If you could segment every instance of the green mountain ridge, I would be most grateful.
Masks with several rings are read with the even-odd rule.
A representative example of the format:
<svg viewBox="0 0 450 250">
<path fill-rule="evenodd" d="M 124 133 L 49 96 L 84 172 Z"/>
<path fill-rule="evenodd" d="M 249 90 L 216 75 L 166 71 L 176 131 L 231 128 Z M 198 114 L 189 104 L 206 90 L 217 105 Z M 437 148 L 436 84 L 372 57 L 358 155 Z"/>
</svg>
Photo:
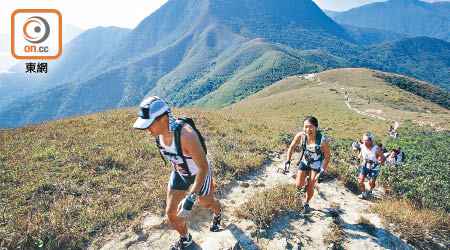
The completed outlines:
<svg viewBox="0 0 450 250">
<path fill-rule="evenodd" d="M 284 0 L 281 4 L 273 0 L 267 2 L 235 0 L 228 2 L 220 0 L 171 0 L 154 13 L 145 19 L 134 29 L 115 32 L 112 28 L 102 36 L 103 41 L 114 40 L 103 50 L 94 50 L 87 56 L 74 50 L 69 59 L 60 65 L 80 65 L 72 73 L 57 71 L 55 79 L 61 85 L 53 89 L 16 100 L 6 109 L 0 110 L 0 127 L 14 127 L 42 121 L 121 107 L 136 106 L 146 95 L 159 95 L 166 98 L 175 106 L 190 106 L 218 108 L 234 103 L 287 76 L 317 72 L 328 69 L 344 67 L 366 67 L 408 75 L 449 89 L 450 44 L 437 39 L 424 38 L 407 38 L 379 44 L 362 46 L 358 43 L 371 43 L 380 31 L 354 30 L 353 34 L 330 19 L 311 1 L 304 0 L 300 1 Z M 93 42 L 87 34 L 82 34 L 80 44 L 89 44 Z M 84 65 L 83 58 L 90 58 Z M 388 38 L 377 38 L 382 42 Z M 4 80 L 0 76 L 0 87 Z M 7 83 L 15 82 L 11 78 Z M 93 29 L 92 34 L 99 34 Z M 64 83 L 64 79 L 71 81 Z"/>
<path fill-rule="evenodd" d="M 76 37 L 68 44 L 63 48 L 64 52 L 59 59 L 52 61 L 46 61 L 48 65 L 48 74 L 24 74 L 24 65 L 21 63 L 12 68 L 13 73 L 4 74 L 0 75 L 0 111 L 15 99 L 31 95 L 48 90 L 65 83 L 83 81 L 93 76 L 88 73 L 89 63 L 96 60 L 97 57 L 101 57 L 103 51 L 111 51 L 118 42 L 119 39 L 131 30 L 127 29 L 114 27 L 98 27 L 86 31 Z M 42 62 L 38 60 L 30 60 L 29 62 Z"/>
<path fill-rule="evenodd" d="M 118 238 L 129 240 L 142 234 L 154 235 L 154 223 L 149 227 L 140 226 L 148 222 L 144 217 L 150 214 L 160 217 L 164 214 L 166 185 L 171 169 L 163 165 L 152 137 L 132 128 L 138 107 L 112 110 L 13 129 L 0 130 L 0 186 L 0 194 L 6 223 L 0 223 L 0 246 L 9 249 L 33 249 L 38 244 L 47 249 L 99 249 L 105 245 L 105 240 L 94 243 L 96 239 L 123 232 L 130 227 L 143 231 L 127 231 Z M 368 131 L 373 133 L 377 141 L 386 141 L 388 125 L 393 122 L 362 115 L 348 108 L 342 88 L 348 90 L 351 106 L 361 110 L 380 110 L 377 114 L 400 122 L 402 136 L 396 141 L 388 140 L 389 149 L 400 144 L 408 156 L 408 163 L 397 167 L 403 175 L 387 174 L 387 165 L 379 178 L 393 178 L 390 184 L 413 199 L 425 201 L 433 210 L 448 209 L 447 189 L 435 188 L 443 183 L 448 186 L 448 175 L 443 174 L 448 168 L 448 149 L 440 149 L 448 138 L 450 111 L 427 100 L 382 80 L 375 74 L 380 74 L 400 80 L 407 77 L 366 69 L 347 69 L 328 70 L 308 77 L 296 75 L 282 79 L 236 103 L 219 110 L 173 108 L 174 117 L 192 117 L 205 138 L 208 148 L 208 156 L 211 161 L 215 188 L 226 193 L 234 179 L 241 180 L 252 171 L 261 169 L 274 152 L 285 152 L 287 145 L 301 128 L 303 117 L 314 114 L 320 120 L 319 126 L 329 142 L 333 155 L 327 182 L 339 181 L 330 174 L 350 176 L 356 183 L 356 175 L 348 168 L 353 160 L 350 145 L 353 139 Z M 230 64 L 244 51 L 255 48 L 255 43 L 266 48 L 265 52 L 252 63 L 281 57 L 274 54 L 298 60 L 317 56 L 318 51 L 298 52 L 288 47 L 254 39 L 236 42 L 235 49 L 227 52 Z M 385 228 L 390 232 L 401 233 L 404 240 L 412 239 L 416 242 L 428 241 L 435 231 L 445 231 L 449 224 L 429 224 L 429 218 L 439 222 L 438 212 L 434 217 L 422 217 L 427 227 L 419 228 L 414 223 L 410 236 L 400 229 Z M 406 136 L 404 124 L 413 119 L 434 123 L 435 127 L 444 126 L 445 131 L 437 136 L 430 133 L 415 133 Z M 405 205 L 395 209 L 406 224 L 415 214 L 405 216 Z M 428 92 L 438 88 L 408 78 L 407 84 L 427 85 L 422 90 Z M 86 91 L 93 95 L 100 90 L 80 86 L 80 91 Z M 424 164 L 414 166 L 412 157 L 418 157 Z M 420 172 L 427 173 L 430 179 L 421 179 Z M 111 76 L 127 73 L 110 70 Z M 62 95 L 68 86 L 58 86 Z M 307 223 L 318 225 L 324 221 L 316 220 Z M 371 239 L 368 234 L 357 237 Z M 448 236 L 444 234 L 445 243 L 449 242 Z M 368 96 L 373 101 L 367 105 Z M 290 228 L 285 234 L 293 234 Z M 320 220 L 331 219 L 326 216 Z M 401 224 L 392 217 L 397 225 Z M 343 190 L 337 189 L 337 195 Z M 377 200 L 374 205 L 382 202 Z"/>
</svg>

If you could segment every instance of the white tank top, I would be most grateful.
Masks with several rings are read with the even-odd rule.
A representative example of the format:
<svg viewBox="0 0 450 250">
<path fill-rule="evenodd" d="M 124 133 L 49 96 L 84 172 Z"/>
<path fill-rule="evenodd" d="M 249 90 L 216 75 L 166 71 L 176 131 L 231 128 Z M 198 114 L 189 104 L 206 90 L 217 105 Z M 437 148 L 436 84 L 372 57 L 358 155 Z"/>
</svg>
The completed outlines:
<svg viewBox="0 0 450 250">
<path fill-rule="evenodd" d="M 165 149 L 163 150 L 169 153 L 169 154 L 163 152 L 163 153 L 172 163 L 177 171 L 181 174 L 183 174 L 182 169 L 179 165 L 184 163 L 182 158 L 181 157 L 177 155 L 177 152 L 175 144 L 175 136 L 173 136 L 172 142 L 171 146 L 165 146 L 164 141 L 161 137 L 160 140 L 160 145 Z M 187 164 L 191 175 L 193 175 L 197 174 L 199 169 L 198 167 L 190 156 L 184 155 Z M 209 164 L 209 159 L 207 158 L 208 166 Z"/>
<path fill-rule="evenodd" d="M 378 164 L 378 162 L 376 155 L 377 146 L 373 145 L 371 150 L 368 150 L 367 148 L 363 143 L 361 146 L 361 152 L 363 157 L 363 161 L 372 161 L 379 165 L 377 165 L 377 167 L 372 170 L 378 171 L 380 168 L 380 164 Z"/>
</svg>

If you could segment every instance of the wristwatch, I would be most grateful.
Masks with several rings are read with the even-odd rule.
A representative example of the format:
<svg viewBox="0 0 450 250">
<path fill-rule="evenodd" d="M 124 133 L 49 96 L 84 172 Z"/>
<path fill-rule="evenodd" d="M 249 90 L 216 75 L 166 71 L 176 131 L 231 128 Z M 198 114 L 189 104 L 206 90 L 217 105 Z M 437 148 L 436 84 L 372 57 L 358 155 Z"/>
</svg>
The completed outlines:
<svg viewBox="0 0 450 250">
<path fill-rule="evenodd" d="M 196 201 L 197 195 L 197 193 L 189 193 L 187 196 L 194 201 Z"/>
</svg>

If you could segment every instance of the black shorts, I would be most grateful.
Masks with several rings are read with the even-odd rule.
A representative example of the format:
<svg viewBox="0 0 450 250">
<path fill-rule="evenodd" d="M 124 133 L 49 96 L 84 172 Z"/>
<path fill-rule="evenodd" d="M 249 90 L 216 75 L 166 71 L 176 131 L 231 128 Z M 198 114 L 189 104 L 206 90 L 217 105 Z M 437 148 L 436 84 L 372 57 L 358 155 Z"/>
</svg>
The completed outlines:
<svg viewBox="0 0 450 250">
<path fill-rule="evenodd" d="M 194 183 L 196 175 L 184 178 L 183 179 L 177 171 L 173 170 L 169 181 L 168 188 L 171 190 L 180 190 L 184 191 L 188 190 L 190 186 Z M 211 175 L 211 171 L 209 170 L 204 182 L 203 186 L 199 192 L 199 196 L 206 196 L 210 194 L 212 190 L 213 186 L 212 176 Z"/>
<path fill-rule="evenodd" d="M 299 170 L 302 171 L 308 171 L 312 170 L 318 173 L 320 172 L 321 168 L 311 168 L 311 167 L 306 165 L 303 161 L 300 161 L 299 164 Z"/>
</svg>

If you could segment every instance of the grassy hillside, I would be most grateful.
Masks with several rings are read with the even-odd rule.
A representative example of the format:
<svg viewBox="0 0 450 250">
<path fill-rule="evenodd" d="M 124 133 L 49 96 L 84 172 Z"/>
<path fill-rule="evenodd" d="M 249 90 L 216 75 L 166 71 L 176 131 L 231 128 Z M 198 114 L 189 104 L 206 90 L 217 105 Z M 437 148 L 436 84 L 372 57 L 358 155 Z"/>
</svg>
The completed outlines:
<svg viewBox="0 0 450 250">
<path fill-rule="evenodd" d="M 364 69 L 338 69 L 319 73 L 315 78 L 294 76 L 282 80 L 235 104 L 223 109 L 231 113 L 238 114 L 256 120 L 260 120 L 281 128 L 285 131 L 278 136 L 285 137 L 288 144 L 295 133 L 301 129 L 301 121 L 305 115 L 313 115 L 319 118 L 319 127 L 329 140 L 332 158 L 329 175 L 341 179 L 348 189 L 358 192 L 359 188 L 357 181 L 358 169 L 354 167 L 355 156 L 351 154 L 351 143 L 369 131 L 375 135 L 375 141 L 383 143 L 390 150 L 399 145 L 408 156 L 407 164 L 397 168 L 383 167 L 380 177 L 380 181 L 389 193 L 374 209 L 385 219 L 386 227 L 401 233 L 403 239 L 420 248 L 426 249 L 438 247 L 432 239 L 448 244 L 450 240 L 448 233 L 450 229 L 450 217 L 448 213 L 448 153 L 445 145 L 450 141 L 449 130 L 450 111 L 410 92 L 406 91 L 379 78 L 380 74 L 405 80 L 409 78 L 382 72 Z M 348 91 L 350 105 L 369 114 L 375 114 L 388 119 L 387 121 L 361 115 L 345 106 L 344 89 Z M 400 138 L 395 140 L 388 136 L 387 129 L 395 120 L 400 123 Z M 436 88 L 432 92 L 423 87 L 423 91 L 432 93 Z"/>
<path fill-rule="evenodd" d="M 47 77 L 39 76 L 47 79 L 39 79 L 35 76 L 0 75 L 0 82 L 0 104 L 0 128 L 16 127 L 61 118 L 92 113 L 110 109 L 134 106 L 147 95 L 158 95 L 170 99 L 175 107 L 187 107 L 220 108 L 239 101 L 276 81 L 292 75 L 317 72 L 333 68 L 352 67 L 364 67 L 411 76 L 449 90 L 450 44 L 442 40 L 423 37 L 407 38 L 391 41 L 402 36 L 371 29 L 342 27 L 328 17 L 310 0 L 257 1 L 253 0 L 201 0 L 197 1 L 181 0 L 171 0 L 145 19 L 133 31 L 111 27 L 93 29 L 84 33 L 67 46 L 67 51 Z"/>
<path fill-rule="evenodd" d="M 428 100 L 446 109 L 450 109 L 450 93 L 444 90 L 435 87 L 427 83 L 416 80 L 408 77 L 390 74 L 386 74 L 377 72 L 373 75 L 384 80 L 388 83 L 392 85 L 405 90 Z"/>
<path fill-rule="evenodd" d="M 137 109 L 122 109 L 81 117 L 71 118 L 13 130 L 0 130 L 1 143 L 0 148 L 0 197 L 1 201 L 0 246 L 8 248 L 37 249 L 41 245 L 48 249 L 79 249 L 96 235 L 123 228 L 130 220 L 143 211 L 163 213 L 167 180 L 171 170 L 170 166 L 164 166 L 154 144 L 154 139 L 144 132 L 132 129 L 132 124 L 137 116 Z M 175 110 L 175 116 L 193 116 L 200 129 L 206 137 L 214 172 L 216 191 L 224 188 L 229 181 L 261 166 L 270 151 L 282 150 L 278 138 L 269 135 L 277 132 L 278 128 L 235 116 L 211 111 L 183 110 Z"/>
<path fill-rule="evenodd" d="M 447 75 L 450 67 L 450 43 L 438 39 L 425 37 L 414 37 L 412 38 L 405 38 L 361 49 L 357 57 L 353 57 L 352 60 L 359 61 L 358 67 L 363 67 L 405 75 L 432 83 L 441 88 L 450 91 L 450 86 Z M 420 60 L 420 64 L 416 63 Z"/>
<path fill-rule="evenodd" d="M 14 129 L 0 131 L 0 184 L 0 247 L 31 249 L 45 248 L 78 249 L 89 243 L 94 237 L 127 227 L 135 217 L 146 211 L 159 214 L 163 213 L 167 180 L 170 170 L 169 166 L 164 167 L 154 144 L 154 140 L 144 132 L 135 130 L 131 127 L 137 115 L 136 108 L 110 111 Z M 374 71 L 363 69 L 342 69 L 328 71 L 318 74 L 319 82 L 314 78 L 307 79 L 297 76 L 288 77 L 237 103 L 218 111 L 187 109 L 175 109 L 175 116 L 192 116 L 206 138 L 215 178 L 216 190 L 221 191 L 232 180 L 260 167 L 271 152 L 281 152 L 286 150 L 295 133 L 300 130 L 304 116 L 311 114 L 319 118 L 319 127 L 329 140 L 333 155 L 332 169 L 340 169 L 344 166 L 340 161 L 351 162 L 349 150 L 351 142 L 367 131 L 374 132 L 377 141 L 386 142 L 388 125 L 393 122 L 359 115 L 346 106 L 342 88 L 347 89 L 352 106 L 364 111 L 383 110 L 379 114 L 402 124 L 407 120 L 422 119 L 448 130 L 449 111 L 410 93 L 386 83 L 381 79 L 373 76 Z M 371 104 L 367 104 L 367 97 L 371 97 Z M 448 134 L 444 134 L 444 139 L 448 141 Z"/>
<path fill-rule="evenodd" d="M 432 121 L 434 126 L 449 129 L 450 111 L 428 101 L 421 97 L 396 87 L 373 75 L 381 72 L 365 69 L 335 69 L 317 74 L 320 84 L 315 80 L 309 80 L 302 77 L 295 76 L 284 79 L 268 87 L 236 104 L 229 106 L 225 110 L 233 111 L 233 113 L 252 117 L 254 119 L 263 119 L 269 122 L 278 123 L 285 120 L 291 124 L 308 114 L 313 114 L 319 118 L 319 126 L 330 134 L 337 137 L 358 138 L 367 129 L 371 131 L 378 137 L 386 138 L 386 131 L 389 125 L 396 121 L 401 123 L 408 120 L 413 121 Z M 345 103 L 344 89 L 348 91 L 350 105 L 358 110 L 384 117 L 387 121 L 361 115 L 350 111 Z M 367 123 L 374 126 L 367 127 Z"/>
<path fill-rule="evenodd" d="M 396 139 L 390 138 L 385 145 L 389 148 L 400 146 L 405 153 L 408 164 L 396 167 L 391 169 L 384 174 L 381 182 L 386 184 L 392 192 L 399 196 L 404 196 L 422 206 L 432 209 L 441 209 L 450 213 L 450 202 L 449 198 L 450 182 L 450 148 L 447 146 L 450 141 L 450 131 L 438 132 L 427 129 L 422 129 L 409 125 L 400 129 L 401 137 Z"/>
<path fill-rule="evenodd" d="M 203 97 L 193 102 L 193 106 L 208 108 L 222 108 L 231 104 L 235 103 L 256 92 L 287 76 L 301 74 L 316 72 L 331 68 L 339 67 L 344 65 L 343 60 L 327 54 L 322 54 L 316 51 L 310 51 L 298 52 L 286 46 L 268 44 L 257 39 L 248 42 L 249 47 L 242 51 L 239 51 L 236 55 L 240 60 L 258 55 L 251 63 L 238 69 L 216 89 Z M 254 54 L 246 53 L 249 48 Z M 213 76 L 212 82 L 216 82 Z M 222 76 L 222 74 L 217 75 Z"/>
</svg>

